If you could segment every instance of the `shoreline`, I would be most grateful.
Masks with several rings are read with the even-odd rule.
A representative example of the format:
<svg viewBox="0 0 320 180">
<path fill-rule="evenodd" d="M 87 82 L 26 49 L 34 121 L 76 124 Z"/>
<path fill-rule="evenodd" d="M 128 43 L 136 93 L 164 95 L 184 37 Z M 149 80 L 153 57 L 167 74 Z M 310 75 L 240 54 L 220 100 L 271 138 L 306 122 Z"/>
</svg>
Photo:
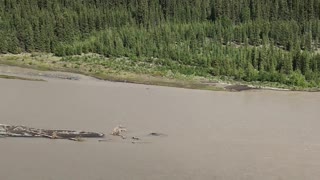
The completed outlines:
<svg viewBox="0 0 320 180">
<path fill-rule="evenodd" d="M 79 80 L 79 75 L 89 77 L 100 80 L 106 81 L 128 83 L 150 85 L 170 87 L 216 91 L 227 91 L 236 92 L 252 90 L 290 91 L 316 92 L 320 91 L 318 88 L 313 88 L 303 89 L 296 87 L 284 86 L 286 87 L 278 87 L 271 84 L 264 85 L 260 82 L 246 82 L 244 83 L 235 81 L 229 82 L 216 79 L 210 79 L 203 77 L 191 77 L 187 76 L 170 78 L 161 76 L 155 76 L 151 74 L 143 73 L 138 73 L 123 71 L 116 71 L 111 68 L 103 68 L 99 65 L 87 63 L 79 64 L 81 63 L 69 63 L 60 61 L 62 58 L 54 56 L 50 54 L 37 54 L 37 55 L 27 53 L 18 55 L 8 54 L 4 54 L 0 55 L 0 78 L 11 79 L 30 80 L 43 81 L 43 78 L 54 78 L 72 80 Z M 5 73 L 3 68 L 6 67 L 10 73 Z M 17 70 L 17 68 L 12 74 L 12 71 L 15 67 L 22 68 Z"/>
<path fill-rule="evenodd" d="M 262 90 L 285 91 L 291 91 L 286 89 L 270 88 L 257 88 L 253 86 L 243 85 L 237 85 L 224 83 L 196 84 L 189 85 L 187 84 L 170 84 L 170 82 L 160 82 L 150 81 L 146 82 L 130 81 L 130 79 L 125 79 L 114 80 L 112 77 L 112 80 L 108 78 L 104 78 L 87 75 L 80 73 L 76 73 L 67 71 L 43 70 L 39 70 L 35 68 L 29 67 L 24 67 L 8 65 L 4 65 L 0 63 L 0 79 L 11 79 L 15 80 L 36 81 L 40 81 L 45 82 L 50 79 L 55 79 L 77 81 L 86 79 L 97 80 L 113 82 L 128 83 L 146 85 L 151 85 L 167 87 L 181 88 L 199 90 L 219 91 L 236 92 L 252 90 Z M 198 87 L 192 87 L 192 85 L 198 85 Z M 211 89 L 207 87 L 212 87 L 217 89 Z M 182 81 L 177 83 L 183 83 Z"/>
<path fill-rule="evenodd" d="M 46 80 L 40 79 L 30 78 L 18 76 L 6 75 L 0 74 L 0 78 L 3 79 L 19 80 L 32 81 L 44 81 Z"/>
</svg>

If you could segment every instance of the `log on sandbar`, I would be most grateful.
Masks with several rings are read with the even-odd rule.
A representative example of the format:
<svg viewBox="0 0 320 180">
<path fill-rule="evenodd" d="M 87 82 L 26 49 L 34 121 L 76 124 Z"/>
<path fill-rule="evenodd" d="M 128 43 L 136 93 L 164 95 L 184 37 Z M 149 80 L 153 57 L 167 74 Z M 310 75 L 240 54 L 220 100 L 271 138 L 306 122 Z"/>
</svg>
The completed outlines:
<svg viewBox="0 0 320 180">
<path fill-rule="evenodd" d="M 74 140 L 80 138 L 99 138 L 104 137 L 104 133 L 90 132 L 83 131 L 65 130 L 54 130 L 40 129 L 32 128 L 24 126 L 17 126 L 0 124 L 0 137 L 26 137 L 31 138 L 38 137 L 56 139 L 65 139 Z"/>
</svg>

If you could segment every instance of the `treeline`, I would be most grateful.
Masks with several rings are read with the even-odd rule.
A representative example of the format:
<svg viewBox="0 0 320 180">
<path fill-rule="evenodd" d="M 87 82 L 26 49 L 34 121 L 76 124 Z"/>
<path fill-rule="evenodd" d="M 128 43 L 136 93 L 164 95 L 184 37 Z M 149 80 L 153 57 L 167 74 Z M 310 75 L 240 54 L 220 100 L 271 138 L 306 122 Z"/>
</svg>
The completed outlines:
<svg viewBox="0 0 320 180">
<path fill-rule="evenodd" d="M 4 53 L 9 52 L 13 53 L 21 51 L 40 51 L 53 52 L 59 43 L 64 42 L 71 42 L 87 37 L 90 33 L 115 27 L 132 26 L 138 28 L 145 28 L 160 27 L 166 23 L 177 24 L 183 24 L 205 22 L 212 22 L 217 29 L 214 35 L 226 37 L 221 41 L 227 42 L 234 39 L 238 42 L 245 43 L 248 37 L 249 43 L 255 45 L 260 44 L 263 39 L 272 41 L 284 46 L 289 46 L 288 44 L 302 44 L 302 48 L 311 49 L 311 44 L 318 45 L 320 30 L 319 20 L 320 14 L 320 0 L 203 0 L 84 0 L 0 0 L 0 37 L 2 40 L 0 46 L 0 52 Z"/>
<path fill-rule="evenodd" d="M 264 81 L 279 82 L 290 85 L 307 86 L 315 86 L 320 83 L 320 55 L 306 51 L 302 51 L 298 48 L 293 48 L 289 51 L 283 49 L 269 44 L 259 46 L 243 45 L 239 45 L 235 43 L 229 43 L 225 45 L 217 42 L 220 37 L 209 35 L 217 29 L 210 23 L 195 24 L 179 24 L 181 25 L 170 24 L 148 29 L 131 27 L 113 28 L 94 34 L 86 39 L 69 44 L 63 44 L 57 47 L 56 54 L 62 56 L 78 55 L 91 52 L 103 55 L 107 57 L 129 57 L 129 59 L 137 59 L 136 56 L 147 61 L 144 57 L 160 59 L 160 65 L 172 68 L 176 71 L 184 74 L 204 76 L 208 75 L 233 77 L 238 80 L 253 81 Z M 181 68 L 177 67 L 177 63 L 173 63 L 173 61 L 182 65 Z M 188 66 L 195 67 L 183 69 L 182 67 Z"/>
<path fill-rule="evenodd" d="M 195 66 L 210 74 L 230 76 L 240 79 L 250 81 L 258 80 L 279 82 L 303 86 L 314 86 L 320 83 L 320 64 L 317 52 L 320 42 L 320 0 L 178 0 L 0 0 L 0 53 L 41 52 L 51 52 L 61 56 L 93 52 L 107 56 L 145 57 L 151 57 L 163 59 L 167 62 L 174 61 L 184 65 Z M 196 74 L 202 74 L 198 70 Z"/>
</svg>

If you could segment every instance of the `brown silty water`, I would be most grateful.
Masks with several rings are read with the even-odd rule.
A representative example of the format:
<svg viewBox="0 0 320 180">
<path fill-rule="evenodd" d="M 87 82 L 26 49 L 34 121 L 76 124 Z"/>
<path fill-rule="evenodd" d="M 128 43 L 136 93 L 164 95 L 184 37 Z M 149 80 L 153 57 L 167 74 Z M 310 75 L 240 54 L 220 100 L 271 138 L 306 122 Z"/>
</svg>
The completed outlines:
<svg viewBox="0 0 320 180">
<path fill-rule="evenodd" d="M 278 180 L 282 179 L 299 180 L 303 179 L 314 180 L 320 178 L 320 93 L 253 91 L 235 93 L 202 91 L 139 85 L 106 82 L 90 80 L 83 81 L 53 80 L 46 82 L 37 82 L 0 79 L 0 124 L 24 125 L 36 128 L 85 130 L 106 133 L 108 141 L 88 140 L 84 142 L 75 142 L 62 140 L 13 138 L 0 138 L 0 180 L 93 180 L 116 179 L 159 180 L 165 179 L 180 180 L 184 179 L 251 180 Z M 113 128 L 120 124 L 128 128 L 127 137 L 139 137 L 144 143 L 134 144 L 130 141 L 109 135 Z M 147 135 L 152 132 L 158 132 L 168 135 L 164 137 L 151 137 Z"/>
</svg>

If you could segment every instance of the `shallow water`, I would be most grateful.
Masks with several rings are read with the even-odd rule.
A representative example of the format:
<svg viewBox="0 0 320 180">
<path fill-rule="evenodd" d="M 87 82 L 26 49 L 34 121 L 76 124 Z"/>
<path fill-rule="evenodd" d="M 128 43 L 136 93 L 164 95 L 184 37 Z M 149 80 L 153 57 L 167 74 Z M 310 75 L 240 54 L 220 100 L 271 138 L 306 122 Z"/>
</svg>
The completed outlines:
<svg viewBox="0 0 320 180">
<path fill-rule="evenodd" d="M 95 140 L 76 142 L 61 140 L 0 138 L 0 180 L 95 180 L 116 179 L 157 180 L 167 179 L 178 180 L 182 179 L 253 180 L 279 180 L 283 179 L 298 180 L 304 179 L 313 180 L 320 178 L 320 93 L 256 91 L 235 93 L 202 91 L 96 81 L 84 81 L 50 80 L 46 82 L 35 82 L 0 79 L 0 124 L 24 125 L 37 128 L 56 129 L 70 129 L 102 132 L 109 134 L 115 126 L 122 124 L 128 128 L 127 137 L 137 136 L 147 143 L 133 144 L 129 141 L 107 135 L 111 142 L 99 142 Z M 151 132 L 168 134 L 164 137 L 154 137 L 146 136 Z"/>
</svg>

